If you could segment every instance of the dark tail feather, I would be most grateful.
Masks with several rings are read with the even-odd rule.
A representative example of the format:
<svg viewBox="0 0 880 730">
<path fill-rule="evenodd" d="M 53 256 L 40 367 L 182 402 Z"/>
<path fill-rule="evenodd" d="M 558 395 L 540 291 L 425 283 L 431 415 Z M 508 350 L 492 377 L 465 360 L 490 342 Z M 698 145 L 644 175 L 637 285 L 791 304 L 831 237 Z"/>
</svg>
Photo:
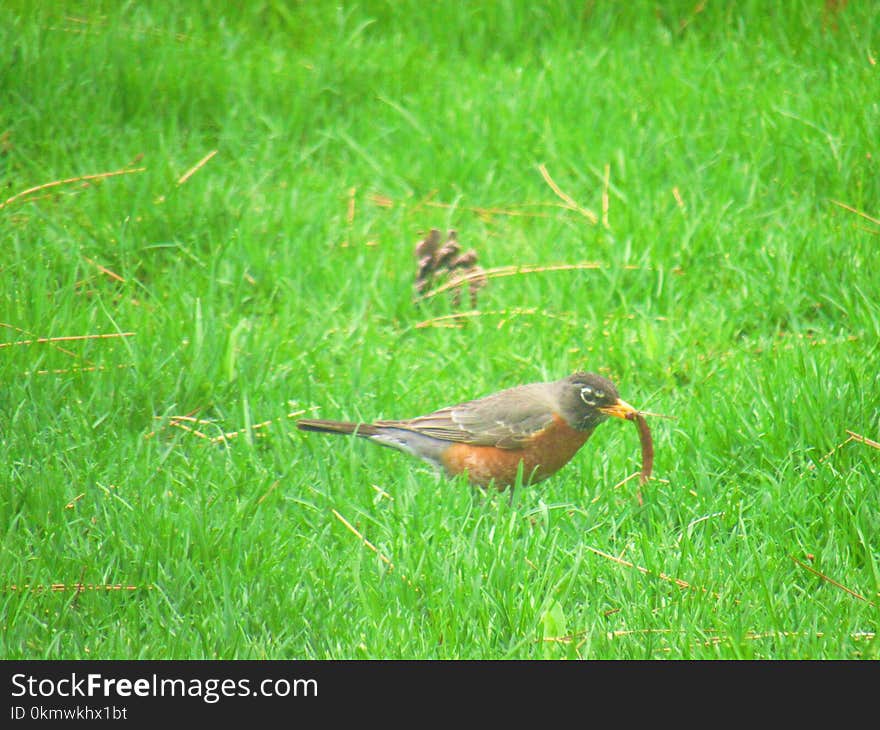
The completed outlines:
<svg viewBox="0 0 880 730">
<path fill-rule="evenodd" d="M 346 422 L 316 419 L 302 419 L 297 422 L 297 427 L 301 430 L 307 431 L 348 435 L 356 435 L 364 437 L 368 437 L 378 433 L 378 429 L 371 424 Z"/>
</svg>

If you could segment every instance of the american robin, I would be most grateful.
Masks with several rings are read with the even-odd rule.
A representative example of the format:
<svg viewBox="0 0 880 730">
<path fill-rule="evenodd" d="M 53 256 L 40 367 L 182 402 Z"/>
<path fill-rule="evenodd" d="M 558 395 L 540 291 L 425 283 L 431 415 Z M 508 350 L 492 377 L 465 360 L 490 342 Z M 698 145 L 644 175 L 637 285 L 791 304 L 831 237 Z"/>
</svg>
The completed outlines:
<svg viewBox="0 0 880 730">
<path fill-rule="evenodd" d="M 466 473 L 470 482 L 476 485 L 503 488 L 515 483 L 521 464 L 523 483 L 536 483 L 551 476 L 568 463 L 601 422 L 611 416 L 625 419 L 634 418 L 638 411 L 620 398 L 614 383 L 596 374 L 579 372 L 558 381 L 522 385 L 407 420 L 382 420 L 371 423 L 356 423 L 304 418 L 297 423 L 300 430 L 359 436 L 384 446 L 411 454 L 443 470 L 450 476 Z"/>
</svg>

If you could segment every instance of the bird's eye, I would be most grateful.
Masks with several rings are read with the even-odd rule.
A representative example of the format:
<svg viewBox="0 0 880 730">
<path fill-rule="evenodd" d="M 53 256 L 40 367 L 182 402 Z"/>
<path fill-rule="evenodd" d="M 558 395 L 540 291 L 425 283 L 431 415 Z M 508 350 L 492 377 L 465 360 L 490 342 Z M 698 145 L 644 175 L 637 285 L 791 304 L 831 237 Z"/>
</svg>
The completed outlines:
<svg viewBox="0 0 880 730">
<path fill-rule="evenodd" d="M 595 399 L 595 394 L 593 390 L 590 386 L 586 386 L 580 389 L 580 396 L 583 401 L 589 406 L 595 406 L 597 401 Z"/>
</svg>

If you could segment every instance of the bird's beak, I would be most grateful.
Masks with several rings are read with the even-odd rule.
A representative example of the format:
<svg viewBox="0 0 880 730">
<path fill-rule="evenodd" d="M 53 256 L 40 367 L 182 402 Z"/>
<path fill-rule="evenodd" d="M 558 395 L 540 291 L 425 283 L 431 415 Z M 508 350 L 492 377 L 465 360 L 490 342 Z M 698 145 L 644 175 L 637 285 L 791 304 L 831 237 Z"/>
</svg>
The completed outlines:
<svg viewBox="0 0 880 730">
<path fill-rule="evenodd" d="M 639 414 L 638 410 L 629 404 L 619 398 L 612 406 L 600 407 L 599 410 L 606 415 L 627 420 L 632 420 Z"/>
</svg>

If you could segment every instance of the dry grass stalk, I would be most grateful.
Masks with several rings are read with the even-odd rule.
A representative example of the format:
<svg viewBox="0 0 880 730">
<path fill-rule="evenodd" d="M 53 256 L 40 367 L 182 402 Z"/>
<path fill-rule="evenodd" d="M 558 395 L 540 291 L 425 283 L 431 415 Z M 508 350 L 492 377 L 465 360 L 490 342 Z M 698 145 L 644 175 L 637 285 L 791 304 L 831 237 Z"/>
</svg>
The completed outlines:
<svg viewBox="0 0 880 730">
<path fill-rule="evenodd" d="M 770 638 L 795 638 L 806 635 L 822 638 L 826 636 L 825 632 L 769 631 L 748 631 L 742 638 L 752 641 Z M 623 629 L 611 631 L 607 634 L 609 638 L 619 638 L 649 634 L 660 634 L 685 633 L 686 629 L 656 628 L 645 628 L 643 629 Z M 730 637 L 723 634 L 716 634 L 717 629 L 702 629 L 701 633 L 711 635 L 704 644 L 717 644 L 729 641 Z M 865 632 L 855 632 L 848 634 L 854 641 L 871 640 L 876 636 L 874 632 L 867 631 Z M 571 634 L 572 639 L 587 634 L 588 630 Z M 568 637 L 559 637 L 563 639 Z"/>
<path fill-rule="evenodd" d="M 134 367 L 134 363 L 124 363 L 113 366 L 96 365 L 82 366 L 77 366 L 69 368 L 49 369 L 45 369 L 33 371 L 26 371 L 22 374 L 27 377 L 34 375 L 57 375 L 76 374 L 90 372 L 103 372 L 115 369 L 121 369 Z"/>
<path fill-rule="evenodd" d="M 81 340 L 106 339 L 121 337 L 130 337 L 135 336 L 135 332 L 126 332 L 122 333 L 113 333 L 95 334 L 64 336 L 48 337 L 44 337 L 7 343 L 0 343 L 0 348 L 16 346 L 61 342 L 65 342 Z"/>
<path fill-rule="evenodd" d="M 598 217 L 594 212 L 579 205 L 567 194 L 563 191 L 559 187 L 550 175 L 545 165 L 542 162 L 538 167 L 540 173 L 547 184 L 553 191 L 564 203 L 565 207 L 578 213 L 586 218 L 594 225 L 598 223 Z"/>
<path fill-rule="evenodd" d="M 676 203 L 680 210 L 684 213 L 686 209 L 684 202 L 679 189 L 676 185 L 672 189 L 672 193 Z"/>
<path fill-rule="evenodd" d="M 206 155 L 180 177 L 177 182 L 178 186 L 182 185 L 217 154 L 218 150 L 213 150 Z"/>
<path fill-rule="evenodd" d="M 423 208 L 437 208 L 447 210 L 467 211 L 476 215 L 482 220 L 489 221 L 498 216 L 534 218 L 553 218 L 554 214 L 542 211 L 528 210 L 528 208 L 537 208 L 548 207 L 560 209 L 587 217 L 594 222 L 599 221 L 594 213 L 575 204 L 573 200 L 560 190 L 562 202 L 552 201 L 513 203 L 503 207 L 497 206 L 471 206 L 432 200 L 438 191 L 434 190 L 420 200 L 412 207 L 412 211 L 418 211 Z M 377 193 L 369 193 L 368 200 L 379 208 L 393 208 L 396 203 L 391 197 Z"/>
<path fill-rule="evenodd" d="M 81 492 L 83 493 L 78 494 L 65 505 L 65 509 L 73 509 L 78 501 L 79 501 L 85 497 L 85 492 Z"/>
<path fill-rule="evenodd" d="M 610 165 L 606 163 L 604 170 L 602 197 L 602 224 L 605 229 L 610 230 L 609 216 L 610 202 L 609 196 L 610 178 Z"/>
<path fill-rule="evenodd" d="M 880 443 L 879 443 L 859 434 L 847 429 L 846 432 L 850 438 L 847 440 L 851 440 L 867 445 L 876 449 L 880 449 Z"/>
<path fill-rule="evenodd" d="M 873 448 L 880 449 L 880 443 L 877 442 L 855 432 L 847 429 L 848 438 L 842 442 L 838 444 L 827 453 L 819 459 L 817 463 L 822 463 L 826 461 L 839 450 L 851 442 L 855 442 L 864 444 Z M 816 464 L 810 464 L 808 469 L 815 469 Z"/>
<path fill-rule="evenodd" d="M 606 637 L 611 640 L 636 636 L 681 634 L 685 633 L 686 629 L 656 628 L 645 628 L 641 629 L 620 629 L 607 632 Z M 761 632 L 749 631 L 742 638 L 749 641 L 754 641 L 771 638 L 796 638 L 804 635 L 804 632 L 779 631 L 771 631 Z M 578 650 L 586 641 L 586 637 L 591 633 L 588 629 L 557 637 L 545 637 L 534 640 L 536 643 L 540 641 L 567 644 L 577 641 Z M 711 635 L 704 642 L 694 642 L 705 646 L 716 645 L 730 641 L 730 636 L 722 634 L 713 635 L 717 629 L 702 629 L 700 633 Z M 850 638 L 855 641 L 871 641 L 875 635 L 873 631 L 849 633 Z M 811 635 L 821 639 L 827 635 L 823 632 L 816 632 Z M 667 647 L 662 651 L 670 651 Z"/>
<path fill-rule="evenodd" d="M 41 584 L 26 584 L 20 585 L 12 584 L 2 587 L 3 592 L 28 592 L 38 594 L 52 592 L 80 592 L 90 591 L 111 592 L 145 590 L 153 590 L 153 585 L 141 586 L 118 584 L 85 584 L 80 582 L 71 584 L 57 583 L 47 585 Z"/>
<path fill-rule="evenodd" d="M 280 484 L 280 480 L 276 479 L 270 486 L 268 490 L 262 496 L 258 498 L 257 503 L 260 504 L 264 502 L 268 497 Z"/>
<path fill-rule="evenodd" d="M 876 606 L 876 604 L 860 594 L 829 577 L 812 567 L 801 561 L 794 556 L 790 556 L 795 563 L 801 567 L 814 574 L 823 580 L 840 589 L 852 596 L 872 606 Z"/>
<path fill-rule="evenodd" d="M 620 481 L 611 488 L 611 491 L 615 491 L 629 482 L 633 479 L 641 476 L 641 472 L 633 472 Z M 597 494 L 591 501 L 592 505 L 596 503 L 602 498 L 602 494 Z M 641 495 L 639 493 L 639 499 L 641 499 Z"/>
<path fill-rule="evenodd" d="M 203 432 L 185 425 L 181 420 L 175 419 L 171 419 L 169 422 L 169 427 L 175 427 L 209 441 L 214 439 Z M 148 436 L 154 435 L 152 431 Z"/>
<path fill-rule="evenodd" d="M 357 188 L 352 186 L 349 190 L 347 211 L 346 216 L 346 220 L 349 225 L 354 223 L 356 212 L 356 196 Z"/>
<path fill-rule="evenodd" d="M 58 342 L 72 342 L 80 340 L 104 340 L 122 337 L 134 337 L 136 333 L 132 332 L 111 332 L 107 333 L 82 335 L 60 335 L 56 337 L 32 337 L 20 341 L 0 343 L 0 349 L 7 347 L 21 347 L 29 345 L 46 345 L 76 360 L 80 359 L 79 355 L 72 351 L 60 346 Z M 68 368 L 60 368 L 37 370 L 28 370 L 24 372 L 25 378 L 34 375 L 64 375 L 112 370 L 114 366 L 96 365 L 86 359 L 85 364 Z M 26 335 L 33 335 L 33 333 L 20 327 L 0 322 L 0 327 L 4 327 Z M 116 369 L 133 367 L 132 363 L 123 363 L 115 366 Z"/>
<path fill-rule="evenodd" d="M 281 419 L 272 419 L 230 432 L 223 433 L 209 439 L 213 443 L 225 443 L 229 441 L 251 432 L 270 427 L 274 422 Z M 259 437 L 263 435 L 259 433 L 255 436 Z"/>
<path fill-rule="evenodd" d="M 654 575 L 648 569 L 634 564 L 621 558 L 616 557 L 590 546 L 585 546 L 587 550 L 616 563 L 632 569 L 635 569 L 645 575 Z M 721 598 L 719 594 L 711 592 L 707 589 L 692 585 L 680 579 L 673 577 L 661 572 L 656 576 L 661 579 L 676 584 L 679 588 L 699 591 L 712 596 L 717 599 Z"/>
<path fill-rule="evenodd" d="M 94 266 L 102 273 L 112 278 L 121 283 L 125 283 L 125 279 L 119 275 L 107 268 L 87 257 L 83 255 L 83 259 L 90 264 Z"/>
<path fill-rule="evenodd" d="M 200 419 L 190 414 L 167 417 L 168 421 L 168 426 L 180 429 L 212 443 L 225 443 L 248 433 L 267 428 L 276 422 L 281 421 L 282 417 L 272 419 L 230 432 L 224 432 L 212 437 L 197 428 L 185 424 L 209 425 L 213 426 L 217 425 L 215 421 L 208 419 Z M 306 413 L 304 409 L 287 414 L 286 418 L 297 418 Z M 157 431 L 152 431 L 145 435 L 145 438 L 151 438 L 156 435 Z M 163 420 L 164 416 L 153 416 L 154 420 Z M 255 434 L 261 437 L 262 434 Z"/>
<path fill-rule="evenodd" d="M 880 225 L 880 220 L 869 215 L 864 212 L 837 200 L 829 199 L 831 203 L 836 205 L 865 219 L 875 224 Z"/>
<path fill-rule="evenodd" d="M 421 202 L 419 206 L 447 209 L 465 210 L 474 213 L 483 220 L 490 220 L 495 216 L 521 217 L 534 218 L 550 218 L 551 214 L 548 213 L 513 209 L 509 208 L 491 207 L 465 206 L 437 201 L 426 200 Z M 544 205 L 571 210 L 569 206 L 559 203 L 537 203 L 531 205 L 540 206 Z M 529 206 L 531 204 L 519 204 L 523 207 Z"/>
<path fill-rule="evenodd" d="M 602 268 L 602 264 L 593 262 L 584 262 L 573 264 L 507 266 L 484 270 L 473 276 L 477 278 L 483 278 L 488 279 L 536 273 L 542 273 L 560 271 L 587 270 L 593 270 Z M 464 275 L 455 281 L 444 284 L 422 295 L 420 299 L 425 299 L 435 296 L 463 283 L 470 279 L 470 275 Z M 625 269 L 638 269 L 637 265 L 627 265 Z"/>
<path fill-rule="evenodd" d="M 116 176 L 140 173 L 146 171 L 146 167 L 129 169 L 129 168 L 109 172 L 78 176 L 61 180 L 53 181 L 38 185 L 19 192 L 0 204 L 0 209 L 5 207 L 25 196 L 48 189 L 80 182 L 88 183 L 94 181 Z"/>
<path fill-rule="evenodd" d="M 379 486 L 374 484 L 370 484 L 371 488 L 376 491 L 380 498 L 385 498 L 390 501 L 394 501 L 394 497 L 389 494 Z"/>
<path fill-rule="evenodd" d="M 374 545 L 368 540 L 347 520 L 335 509 L 330 508 L 335 517 L 351 532 L 360 540 L 362 544 L 376 554 L 379 559 L 388 566 L 389 571 L 394 571 L 395 567 L 391 560 L 386 556 Z M 419 588 L 412 583 L 407 577 L 398 571 L 397 573 L 403 581 L 417 592 L 419 592 Z"/>
<path fill-rule="evenodd" d="M 464 325 L 457 323 L 457 321 L 486 316 L 501 316 L 507 318 L 519 316 L 539 316 L 543 319 L 551 319 L 559 321 L 569 326 L 577 326 L 575 322 L 560 315 L 532 307 L 528 308 L 503 309 L 499 310 L 473 310 L 442 315 L 416 323 L 415 328 L 437 327 L 446 328 L 460 328 Z M 498 328 L 502 327 L 506 319 L 498 324 Z"/>
<path fill-rule="evenodd" d="M 382 195 L 378 193 L 370 193 L 368 197 L 371 202 L 378 207 L 387 208 L 392 208 L 394 205 L 394 201 L 390 197 Z"/>
</svg>

